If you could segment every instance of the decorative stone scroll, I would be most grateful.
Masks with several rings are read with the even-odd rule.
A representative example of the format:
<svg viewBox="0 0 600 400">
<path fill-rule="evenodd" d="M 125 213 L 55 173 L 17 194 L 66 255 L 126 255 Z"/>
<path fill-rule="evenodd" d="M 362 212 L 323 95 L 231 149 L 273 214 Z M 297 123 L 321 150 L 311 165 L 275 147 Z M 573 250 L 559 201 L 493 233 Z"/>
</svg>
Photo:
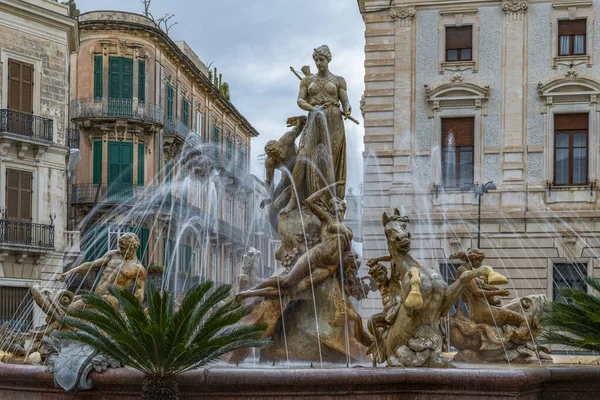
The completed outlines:
<svg viewBox="0 0 600 400">
<path fill-rule="evenodd" d="M 528 8 L 529 4 L 528 0 L 506 0 L 508 1 L 503 1 L 501 6 L 503 10 L 506 14 L 523 14 Z"/>
<path fill-rule="evenodd" d="M 394 20 L 399 22 L 401 26 L 410 26 L 411 19 L 415 16 L 416 12 L 415 7 L 405 7 L 401 8 L 392 8 L 390 11 L 390 17 Z"/>
</svg>

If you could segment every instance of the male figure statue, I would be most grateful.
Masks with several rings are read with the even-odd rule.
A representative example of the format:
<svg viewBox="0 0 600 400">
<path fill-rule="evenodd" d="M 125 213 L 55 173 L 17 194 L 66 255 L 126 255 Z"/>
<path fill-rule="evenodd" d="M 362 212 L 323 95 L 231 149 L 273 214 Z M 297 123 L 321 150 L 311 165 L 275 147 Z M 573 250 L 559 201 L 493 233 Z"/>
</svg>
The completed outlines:
<svg viewBox="0 0 600 400">
<path fill-rule="evenodd" d="M 108 286 L 113 285 L 127 290 L 131 290 L 141 304 L 144 299 L 144 293 L 147 274 L 145 268 L 137 258 L 136 252 L 140 244 L 139 238 L 133 233 L 125 233 L 119 239 L 119 250 L 112 250 L 107 252 L 99 259 L 89 262 L 84 263 L 77 267 L 61 275 L 62 280 L 67 279 L 76 274 L 85 274 L 91 271 L 99 270 L 104 267 L 94 292 L 107 300 L 116 308 L 118 304 L 117 299 L 108 293 Z M 80 308 L 84 305 L 80 301 L 76 301 L 71 307 Z"/>
</svg>

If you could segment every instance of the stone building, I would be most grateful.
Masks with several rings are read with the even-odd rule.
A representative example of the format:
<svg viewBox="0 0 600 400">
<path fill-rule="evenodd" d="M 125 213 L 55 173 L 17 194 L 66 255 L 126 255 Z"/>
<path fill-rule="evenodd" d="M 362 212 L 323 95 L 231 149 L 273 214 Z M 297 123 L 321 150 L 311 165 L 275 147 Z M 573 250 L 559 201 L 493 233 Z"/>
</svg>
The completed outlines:
<svg viewBox="0 0 600 400">
<path fill-rule="evenodd" d="M 597 183 L 600 171 L 599 144 L 599 121 L 600 67 L 595 60 L 600 51 L 600 32 L 594 16 L 600 9 L 600 1 L 443 1 L 358 0 L 365 25 L 365 88 L 363 109 L 365 120 L 364 195 L 363 235 L 365 259 L 387 251 L 381 223 L 381 213 L 399 207 L 410 217 L 414 254 L 428 263 L 438 263 L 444 275 L 451 276 L 455 267 L 447 261 L 451 253 L 477 246 L 478 202 L 481 198 L 481 246 L 487 256 L 486 262 L 509 276 L 512 296 L 540 293 L 555 299 L 557 287 L 566 285 L 586 290 L 585 276 L 600 277 L 598 258 L 600 225 Z M 478 198 L 473 192 L 473 183 L 480 185 L 492 180 L 497 188 Z M 364 303 L 365 316 L 380 305 L 377 301 Z"/>
<path fill-rule="evenodd" d="M 68 145 L 69 54 L 78 49 L 76 21 L 70 18 L 67 6 L 45 0 L 0 0 L 0 215 L 0 324 L 12 319 L 13 315 L 19 315 L 16 328 L 26 329 L 41 319 L 41 314 L 34 310 L 27 291 L 35 280 L 50 280 L 60 269 L 67 244 L 66 222 L 67 216 L 66 198 Z"/>
<path fill-rule="evenodd" d="M 176 42 L 146 17 L 125 12 L 99 11 L 82 14 L 79 18 L 80 50 L 71 57 L 74 73 L 71 120 L 79 128 L 81 160 L 72 179 L 71 200 L 71 224 L 82 232 L 86 260 L 91 259 L 118 245 L 116 239 L 123 231 L 135 231 L 142 241 L 138 256 L 145 266 L 170 266 L 183 277 L 204 276 L 220 282 L 232 282 L 235 266 L 241 262 L 248 234 L 249 206 L 251 179 L 249 173 L 250 139 L 259 134 L 211 82 L 208 69 L 185 42 Z M 210 167 L 195 169 L 181 167 L 189 159 L 207 161 Z M 190 179 L 193 171 L 204 173 L 201 180 Z"/>
</svg>

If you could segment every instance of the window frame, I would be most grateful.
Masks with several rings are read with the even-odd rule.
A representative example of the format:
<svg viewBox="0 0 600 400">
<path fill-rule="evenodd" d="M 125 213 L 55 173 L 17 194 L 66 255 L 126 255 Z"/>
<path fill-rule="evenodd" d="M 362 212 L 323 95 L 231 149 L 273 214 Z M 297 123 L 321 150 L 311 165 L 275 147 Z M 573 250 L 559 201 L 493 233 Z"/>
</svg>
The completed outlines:
<svg viewBox="0 0 600 400">
<path fill-rule="evenodd" d="M 558 292 L 557 288 L 555 291 L 556 269 L 556 265 L 565 266 L 570 266 L 574 268 L 579 266 L 583 266 L 584 271 L 585 269 L 586 274 L 582 281 L 586 288 L 586 293 L 590 291 L 587 284 L 585 281 L 585 277 L 589 276 L 590 272 L 590 260 L 578 260 L 549 260 L 549 267 L 551 271 L 552 283 L 551 285 L 548 285 L 549 297 L 553 301 L 561 301 L 557 297 Z M 566 286 L 569 287 L 573 286 Z"/>
<path fill-rule="evenodd" d="M 32 91 L 33 105 L 33 115 L 41 115 L 41 86 L 43 63 L 41 59 L 29 56 L 4 48 L 0 48 L 0 63 L 6 67 L 2 69 L 2 108 L 8 108 L 8 62 L 9 58 L 19 62 L 28 63 L 33 65 L 33 87 Z M 91 77 L 93 81 L 93 73 Z"/>
<path fill-rule="evenodd" d="M 552 5 L 553 9 L 550 14 L 551 30 L 551 67 L 555 69 L 560 65 L 569 67 L 573 64 L 577 65 L 582 64 L 592 68 L 594 56 L 594 8 L 591 4 L 555 3 Z M 584 45 L 585 54 L 569 55 L 561 55 L 560 50 L 559 27 L 559 22 L 565 20 L 577 20 L 580 19 L 586 19 L 586 29 Z"/>
<path fill-rule="evenodd" d="M 473 61 L 473 25 L 464 25 L 460 26 L 445 26 L 446 44 L 446 55 L 445 62 L 468 62 Z M 448 36 L 449 30 L 460 30 L 470 28 L 470 47 L 456 47 L 448 48 Z M 457 51 L 457 60 L 449 60 L 449 52 L 454 50 Z M 463 50 L 465 50 L 468 49 L 470 54 L 469 58 L 462 58 Z"/>
<path fill-rule="evenodd" d="M 577 21 L 585 21 L 584 24 L 587 28 L 587 18 L 577 18 L 573 20 L 558 20 L 558 54 L 560 57 L 569 56 L 585 56 L 587 53 L 587 47 L 586 43 L 587 39 L 587 32 L 585 28 L 584 29 L 583 34 L 579 34 L 561 35 L 561 24 L 566 22 Z M 583 44 L 583 53 L 574 53 L 575 43 L 575 37 L 579 35 L 583 35 L 584 39 Z M 561 51 L 561 40 L 560 38 L 565 36 L 569 38 L 569 54 L 563 54 Z"/>
<path fill-rule="evenodd" d="M 568 116 L 577 115 L 586 115 L 588 119 L 588 125 L 587 129 L 556 129 L 556 121 L 553 125 L 553 150 L 552 154 L 553 158 L 552 163 L 553 172 L 552 177 L 553 186 L 564 187 L 574 187 L 587 186 L 590 179 L 590 170 L 589 166 L 590 162 L 590 140 L 589 117 L 589 113 L 564 113 L 562 114 L 553 114 L 554 122 L 558 115 L 564 115 Z M 586 143 L 585 182 L 574 184 L 573 181 L 573 172 L 574 174 L 573 163 L 574 159 L 573 155 L 574 145 L 574 136 L 585 131 L 586 137 Z M 568 183 L 557 183 L 557 136 L 565 133 L 569 135 L 569 140 L 568 149 L 569 153 L 568 164 Z"/>
<path fill-rule="evenodd" d="M 473 121 L 471 135 L 472 142 L 471 146 L 455 146 L 455 153 L 457 162 L 455 167 L 456 185 L 448 185 L 444 182 L 445 170 L 444 156 L 446 152 L 445 149 L 446 147 L 442 139 L 440 148 L 441 150 L 440 158 L 441 168 L 441 185 L 443 189 L 460 189 L 461 185 L 468 182 L 461 182 L 461 175 L 460 177 L 461 166 L 460 159 L 461 147 L 471 147 L 471 160 L 472 178 L 470 182 L 475 182 L 475 122 L 476 124 L 475 116 L 469 116 L 465 117 L 459 116 L 446 116 L 448 117 L 441 116 L 441 138 L 443 138 L 444 134 L 443 130 L 444 120 L 461 119 L 470 119 Z"/>
<path fill-rule="evenodd" d="M 478 72 L 479 62 L 479 45 L 480 17 L 477 9 L 466 9 L 458 10 L 444 10 L 440 11 L 440 18 L 438 21 L 438 65 L 439 73 L 443 73 L 447 71 L 455 72 L 457 68 L 464 70 L 471 69 L 473 73 Z M 471 26 L 471 59 L 467 60 L 447 61 L 446 34 L 446 29 L 454 27 L 460 28 L 464 26 Z"/>
</svg>

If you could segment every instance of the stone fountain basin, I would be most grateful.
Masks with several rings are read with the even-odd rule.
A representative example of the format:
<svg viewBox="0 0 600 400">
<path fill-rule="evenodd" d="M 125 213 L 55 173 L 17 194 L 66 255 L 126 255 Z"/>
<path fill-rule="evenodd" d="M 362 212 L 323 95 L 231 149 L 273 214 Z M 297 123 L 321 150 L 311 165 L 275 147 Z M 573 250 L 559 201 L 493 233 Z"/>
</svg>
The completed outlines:
<svg viewBox="0 0 600 400">
<path fill-rule="evenodd" d="M 501 366 L 462 367 L 450 369 L 352 368 L 212 368 L 195 370 L 181 375 L 179 388 L 181 399 L 263 399 L 267 398 L 280 399 L 302 398 L 307 399 L 408 399 L 412 400 L 505 399 L 536 400 L 572 399 L 583 400 L 600 398 L 600 367 L 580 365 L 541 365 L 509 368 L 505 365 Z M 21 400 L 39 400 L 88 399 L 92 400 L 139 399 L 141 395 L 142 374 L 129 368 L 111 369 L 101 374 L 91 373 L 95 386 L 92 390 L 73 394 L 68 394 L 54 387 L 53 376 L 40 366 L 5 364 L 0 366 L 0 399 Z"/>
</svg>

